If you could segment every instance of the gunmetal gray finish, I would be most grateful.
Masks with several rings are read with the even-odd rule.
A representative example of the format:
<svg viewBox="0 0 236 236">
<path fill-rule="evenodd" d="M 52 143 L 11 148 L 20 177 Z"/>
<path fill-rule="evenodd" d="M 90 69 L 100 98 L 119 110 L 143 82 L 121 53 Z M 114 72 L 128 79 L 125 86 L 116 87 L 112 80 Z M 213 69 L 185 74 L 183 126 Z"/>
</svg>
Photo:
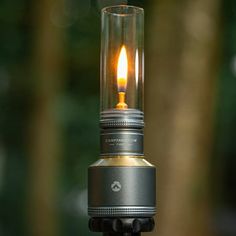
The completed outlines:
<svg viewBox="0 0 236 236">
<path fill-rule="evenodd" d="M 156 211 L 156 170 L 154 166 L 130 166 L 130 161 L 127 161 L 127 165 L 107 166 L 94 165 L 89 168 L 88 185 L 88 212 L 91 217 L 149 217 L 154 215 Z M 101 132 L 101 156 L 105 158 L 108 157 L 114 157 L 114 159 L 121 156 L 128 156 L 131 158 L 138 156 L 143 156 L 143 131 L 144 125 L 143 116 L 143 112 L 135 109 L 125 109 L 123 110 L 115 109 L 105 111 L 101 112 L 101 118 L 100 122 Z"/>
<path fill-rule="evenodd" d="M 101 128 L 100 142 L 101 152 L 101 156 L 120 156 L 124 155 L 137 156 L 143 156 L 143 131 L 144 125 L 143 116 L 143 112 L 136 109 L 125 109 L 121 110 L 117 109 L 112 109 L 105 111 L 101 112 L 100 126 Z"/>
<path fill-rule="evenodd" d="M 105 129 L 101 131 L 100 141 L 101 147 L 101 156 L 105 156 L 124 155 L 139 156 L 143 156 L 143 130 L 135 129 L 130 129 L 124 128 L 122 129 Z"/>
<path fill-rule="evenodd" d="M 100 215 L 107 216 L 112 216 L 117 215 L 122 216 L 129 215 L 142 216 L 153 215 L 155 214 L 156 196 L 156 172 L 155 167 L 98 167 L 89 167 L 88 208 L 90 216 L 96 216 Z"/>
</svg>

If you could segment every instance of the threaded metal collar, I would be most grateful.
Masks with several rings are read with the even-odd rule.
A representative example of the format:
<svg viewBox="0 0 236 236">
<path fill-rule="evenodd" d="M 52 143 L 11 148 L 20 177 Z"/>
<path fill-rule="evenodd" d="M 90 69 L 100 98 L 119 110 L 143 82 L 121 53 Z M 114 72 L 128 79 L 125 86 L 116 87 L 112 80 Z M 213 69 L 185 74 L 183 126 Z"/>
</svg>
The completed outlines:
<svg viewBox="0 0 236 236">
<path fill-rule="evenodd" d="M 135 109 L 109 109 L 111 110 L 102 111 L 100 114 L 100 124 L 101 128 L 138 128 L 142 129 L 144 126 L 144 113 L 139 110 Z"/>
</svg>

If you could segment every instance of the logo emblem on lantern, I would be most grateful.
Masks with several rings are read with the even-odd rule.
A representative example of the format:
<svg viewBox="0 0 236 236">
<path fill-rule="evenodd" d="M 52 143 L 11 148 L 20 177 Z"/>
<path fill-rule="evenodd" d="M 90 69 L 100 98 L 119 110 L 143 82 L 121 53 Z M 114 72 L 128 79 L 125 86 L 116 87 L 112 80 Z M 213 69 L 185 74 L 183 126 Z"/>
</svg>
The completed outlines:
<svg viewBox="0 0 236 236">
<path fill-rule="evenodd" d="M 121 190 L 122 186 L 120 182 L 119 181 L 115 181 L 111 184 L 111 188 L 113 192 L 119 192 Z"/>
</svg>

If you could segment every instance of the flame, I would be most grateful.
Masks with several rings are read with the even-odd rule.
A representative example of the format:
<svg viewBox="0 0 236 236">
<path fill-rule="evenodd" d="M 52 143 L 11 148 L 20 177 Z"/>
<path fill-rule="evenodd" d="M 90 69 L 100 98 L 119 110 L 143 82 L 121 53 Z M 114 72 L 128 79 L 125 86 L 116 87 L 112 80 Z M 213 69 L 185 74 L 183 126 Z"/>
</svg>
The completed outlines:
<svg viewBox="0 0 236 236">
<path fill-rule="evenodd" d="M 124 92 L 126 91 L 127 83 L 128 64 L 128 62 L 126 50 L 125 46 L 122 46 L 119 56 L 117 68 L 117 78 L 118 92 Z"/>
</svg>

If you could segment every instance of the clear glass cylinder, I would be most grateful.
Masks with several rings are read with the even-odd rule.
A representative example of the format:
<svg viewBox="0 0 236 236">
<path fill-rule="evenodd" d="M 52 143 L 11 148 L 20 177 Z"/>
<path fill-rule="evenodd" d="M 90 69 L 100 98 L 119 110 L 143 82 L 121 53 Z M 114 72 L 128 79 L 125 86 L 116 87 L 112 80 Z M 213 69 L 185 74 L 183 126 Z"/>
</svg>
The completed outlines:
<svg viewBox="0 0 236 236">
<path fill-rule="evenodd" d="M 141 111 L 143 110 L 144 60 L 144 12 L 142 8 L 124 5 L 120 5 L 118 6 L 113 6 L 107 7 L 102 10 L 101 43 L 101 111 L 104 111 L 112 109 L 122 110 L 129 109 L 136 109 Z"/>
</svg>

